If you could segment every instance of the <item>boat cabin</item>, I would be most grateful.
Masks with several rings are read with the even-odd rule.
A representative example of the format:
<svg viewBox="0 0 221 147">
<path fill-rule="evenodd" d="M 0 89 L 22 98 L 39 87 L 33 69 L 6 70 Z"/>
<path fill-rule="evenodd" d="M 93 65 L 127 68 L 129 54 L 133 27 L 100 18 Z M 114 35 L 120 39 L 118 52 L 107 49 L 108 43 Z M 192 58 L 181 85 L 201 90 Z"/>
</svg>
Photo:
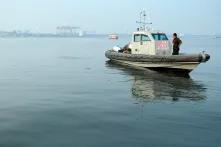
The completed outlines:
<svg viewBox="0 0 221 147">
<path fill-rule="evenodd" d="M 140 31 L 134 32 L 132 36 L 132 40 L 130 44 L 131 52 L 131 54 L 139 54 L 156 55 L 171 55 L 172 53 L 172 46 L 168 38 L 165 33 L 164 33 L 149 31 L 143 30 L 145 31 Z"/>
</svg>

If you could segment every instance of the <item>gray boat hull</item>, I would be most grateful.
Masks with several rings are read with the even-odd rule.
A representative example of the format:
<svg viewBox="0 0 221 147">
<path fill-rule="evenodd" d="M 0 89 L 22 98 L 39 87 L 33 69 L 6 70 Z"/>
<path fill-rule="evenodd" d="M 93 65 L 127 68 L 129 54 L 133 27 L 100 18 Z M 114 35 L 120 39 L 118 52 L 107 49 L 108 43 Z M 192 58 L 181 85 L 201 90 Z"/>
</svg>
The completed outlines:
<svg viewBox="0 0 221 147">
<path fill-rule="evenodd" d="M 152 55 L 134 54 L 130 54 L 120 53 L 110 50 L 109 50 L 105 52 L 105 56 L 112 61 L 121 64 L 136 67 L 146 68 L 159 71 L 171 71 L 188 73 L 195 69 L 199 64 L 203 62 L 207 62 L 210 58 L 211 57 L 207 54 L 202 53 L 198 54 L 182 55 L 174 55 L 166 56 Z"/>
</svg>

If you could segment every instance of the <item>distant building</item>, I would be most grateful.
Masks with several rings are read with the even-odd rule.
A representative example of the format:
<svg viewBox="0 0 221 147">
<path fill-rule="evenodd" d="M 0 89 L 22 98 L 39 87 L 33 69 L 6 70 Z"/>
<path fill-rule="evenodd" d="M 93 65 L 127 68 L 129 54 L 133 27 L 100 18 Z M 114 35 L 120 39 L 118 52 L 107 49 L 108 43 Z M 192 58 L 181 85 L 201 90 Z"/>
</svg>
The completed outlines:
<svg viewBox="0 0 221 147">
<path fill-rule="evenodd" d="M 57 30 L 56 35 L 62 37 L 77 37 L 81 36 L 80 37 L 84 35 L 84 33 L 81 29 L 80 27 L 65 26 L 59 26 L 55 29 Z"/>
</svg>

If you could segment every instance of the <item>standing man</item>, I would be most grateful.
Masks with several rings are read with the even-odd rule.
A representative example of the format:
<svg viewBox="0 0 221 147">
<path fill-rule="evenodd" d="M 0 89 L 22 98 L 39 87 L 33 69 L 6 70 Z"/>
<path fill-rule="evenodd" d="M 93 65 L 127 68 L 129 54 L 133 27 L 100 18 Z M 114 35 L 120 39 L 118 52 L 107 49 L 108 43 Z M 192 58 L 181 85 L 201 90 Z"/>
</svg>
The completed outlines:
<svg viewBox="0 0 221 147">
<path fill-rule="evenodd" d="M 174 33 L 173 36 L 173 55 L 179 55 L 180 46 L 182 43 L 182 41 L 178 38 L 176 33 Z"/>
</svg>

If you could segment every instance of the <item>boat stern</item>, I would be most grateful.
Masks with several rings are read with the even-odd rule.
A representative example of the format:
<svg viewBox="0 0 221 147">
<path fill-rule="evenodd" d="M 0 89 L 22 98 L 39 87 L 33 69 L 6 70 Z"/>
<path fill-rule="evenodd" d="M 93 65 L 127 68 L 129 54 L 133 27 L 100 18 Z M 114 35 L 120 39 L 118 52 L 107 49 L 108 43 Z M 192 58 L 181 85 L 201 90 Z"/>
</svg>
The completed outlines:
<svg viewBox="0 0 221 147">
<path fill-rule="evenodd" d="M 204 63 L 210 60 L 210 55 L 206 53 L 205 52 L 204 50 L 201 54 L 200 52 L 200 57 L 201 61 L 199 62 L 204 62 Z"/>
</svg>

